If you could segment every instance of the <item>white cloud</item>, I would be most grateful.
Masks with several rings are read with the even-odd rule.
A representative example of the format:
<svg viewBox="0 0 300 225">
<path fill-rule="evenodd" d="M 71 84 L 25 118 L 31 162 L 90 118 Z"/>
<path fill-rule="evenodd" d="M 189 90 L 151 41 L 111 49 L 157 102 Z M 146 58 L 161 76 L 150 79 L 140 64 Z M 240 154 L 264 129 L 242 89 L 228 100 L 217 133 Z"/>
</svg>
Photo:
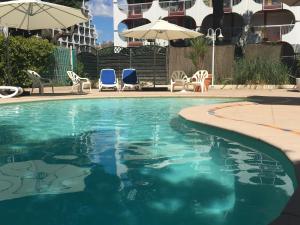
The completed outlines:
<svg viewBox="0 0 300 225">
<path fill-rule="evenodd" d="M 113 11 L 112 0 L 90 0 L 87 4 L 90 9 L 93 16 L 102 16 L 113 17 Z"/>
</svg>

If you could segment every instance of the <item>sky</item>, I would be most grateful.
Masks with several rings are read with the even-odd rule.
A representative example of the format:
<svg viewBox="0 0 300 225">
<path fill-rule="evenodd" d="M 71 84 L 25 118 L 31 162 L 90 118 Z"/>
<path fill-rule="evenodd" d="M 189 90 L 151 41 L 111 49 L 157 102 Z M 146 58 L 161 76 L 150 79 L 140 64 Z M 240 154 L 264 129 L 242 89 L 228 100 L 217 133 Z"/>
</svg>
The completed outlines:
<svg viewBox="0 0 300 225">
<path fill-rule="evenodd" d="M 96 26 L 97 31 L 98 35 L 98 43 L 102 43 L 108 41 L 112 41 L 113 39 L 113 11 L 112 0 L 91 0 L 86 4 L 88 4 L 90 9 L 93 16 L 93 22 Z"/>
</svg>

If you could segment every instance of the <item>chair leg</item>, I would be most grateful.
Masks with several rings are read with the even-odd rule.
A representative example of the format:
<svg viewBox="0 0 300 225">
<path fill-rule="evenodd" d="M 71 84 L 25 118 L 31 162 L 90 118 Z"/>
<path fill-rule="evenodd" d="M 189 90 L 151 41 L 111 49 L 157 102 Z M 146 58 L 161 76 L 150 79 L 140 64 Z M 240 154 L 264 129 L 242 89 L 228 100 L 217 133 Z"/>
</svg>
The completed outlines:
<svg viewBox="0 0 300 225">
<path fill-rule="evenodd" d="M 32 86 L 32 90 L 31 93 L 33 93 L 34 89 Z"/>
</svg>

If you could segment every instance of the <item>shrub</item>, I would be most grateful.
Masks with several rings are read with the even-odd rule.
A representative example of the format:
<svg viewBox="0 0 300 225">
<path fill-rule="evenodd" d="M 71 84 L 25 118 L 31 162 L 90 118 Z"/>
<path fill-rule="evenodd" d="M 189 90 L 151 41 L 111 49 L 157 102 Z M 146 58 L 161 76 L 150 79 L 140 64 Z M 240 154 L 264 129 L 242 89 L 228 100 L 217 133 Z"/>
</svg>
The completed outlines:
<svg viewBox="0 0 300 225">
<path fill-rule="evenodd" d="M 238 84 L 253 85 L 260 84 L 262 85 L 267 84 L 280 85 L 289 83 L 289 69 L 283 63 L 279 62 L 275 62 L 268 59 L 257 58 L 255 59 L 241 59 L 236 62 L 234 66 L 234 72 L 233 79 L 234 83 Z"/>
<path fill-rule="evenodd" d="M 13 37 L 9 37 L 8 46 L 6 41 L 3 36 L 0 36 L 0 50 L 1 54 L 0 61 L 0 84 L 13 85 L 25 87 L 30 85 L 30 80 L 27 75 L 25 71 L 28 69 L 36 70 L 35 71 L 42 74 L 47 77 L 51 72 L 50 68 L 53 68 L 53 57 L 52 53 L 55 46 L 46 40 L 34 37 L 29 38 L 19 37 L 21 36 Z M 7 56 L 9 59 L 9 63 L 7 66 L 6 60 Z M 7 52 L 7 46 L 8 48 L 8 55 Z"/>
</svg>

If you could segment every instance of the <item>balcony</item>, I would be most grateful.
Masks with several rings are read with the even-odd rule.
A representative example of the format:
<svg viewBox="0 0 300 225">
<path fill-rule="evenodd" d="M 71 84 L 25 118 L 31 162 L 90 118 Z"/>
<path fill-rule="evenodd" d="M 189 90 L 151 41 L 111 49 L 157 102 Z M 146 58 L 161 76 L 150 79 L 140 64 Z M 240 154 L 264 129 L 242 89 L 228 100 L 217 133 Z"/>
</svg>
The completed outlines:
<svg viewBox="0 0 300 225">
<path fill-rule="evenodd" d="M 294 24 L 283 24 L 281 25 L 273 25 L 257 26 L 253 26 L 254 32 L 254 33 L 261 41 L 276 42 L 282 41 L 282 36 L 290 32 L 294 28 Z"/>
<path fill-rule="evenodd" d="M 142 18 L 143 17 L 143 13 L 150 9 L 152 5 L 152 2 L 149 2 L 147 3 L 128 4 L 119 4 L 119 9 L 124 12 L 128 15 L 128 19 Z"/>
<path fill-rule="evenodd" d="M 188 9 L 192 7 L 195 3 L 195 0 L 184 0 L 182 1 L 160 1 L 159 4 L 161 8 L 168 10 L 168 16 L 184 16 L 185 14 L 186 9 Z"/>
<path fill-rule="evenodd" d="M 265 10 L 278 10 L 283 9 L 283 5 L 281 1 L 282 0 L 255 0 L 256 3 L 262 4 L 262 9 Z"/>
<path fill-rule="evenodd" d="M 240 3 L 242 1 L 240 0 L 224 0 L 223 3 L 224 14 L 225 13 L 232 13 L 232 7 Z M 213 7 L 212 2 L 212 0 L 203 0 L 206 5 L 210 7 Z"/>
</svg>

